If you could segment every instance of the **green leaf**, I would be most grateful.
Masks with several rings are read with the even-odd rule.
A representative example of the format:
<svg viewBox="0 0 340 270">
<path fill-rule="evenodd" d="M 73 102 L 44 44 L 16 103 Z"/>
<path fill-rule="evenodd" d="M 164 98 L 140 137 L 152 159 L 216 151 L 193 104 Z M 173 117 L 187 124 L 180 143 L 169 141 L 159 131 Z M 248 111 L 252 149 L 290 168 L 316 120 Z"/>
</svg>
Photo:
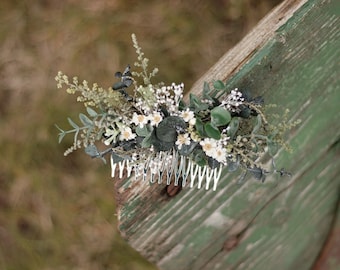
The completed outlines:
<svg viewBox="0 0 340 270">
<path fill-rule="evenodd" d="M 181 155 L 186 156 L 190 155 L 195 148 L 198 144 L 198 142 L 191 142 L 191 144 L 189 145 L 182 145 L 181 149 L 178 151 Z"/>
<path fill-rule="evenodd" d="M 252 131 L 253 134 L 256 134 L 260 128 L 262 124 L 262 119 L 260 115 L 258 114 L 256 118 L 256 123 Z"/>
<path fill-rule="evenodd" d="M 179 102 L 178 109 L 178 110 L 182 111 L 180 110 L 185 110 L 185 109 L 187 106 L 185 102 L 181 99 Z"/>
<path fill-rule="evenodd" d="M 174 147 L 175 143 L 174 141 L 170 142 L 163 141 L 156 137 L 155 131 L 151 133 L 150 140 L 151 144 L 154 146 L 155 150 L 159 152 L 160 151 L 166 151 L 170 150 Z"/>
<path fill-rule="evenodd" d="M 79 129 L 79 126 L 74 122 L 73 121 L 71 118 L 67 118 L 68 121 L 71 126 L 76 129 Z"/>
<path fill-rule="evenodd" d="M 82 122 L 84 126 L 92 126 L 93 124 L 92 120 L 89 119 L 85 114 L 81 113 L 80 112 L 79 117 L 80 121 Z"/>
<path fill-rule="evenodd" d="M 215 107 L 215 108 L 211 110 L 211 123 L 215 126 L 224 126 L 228 124 L 231 120 L 231 116 L 228 110 L 225 109 L 221 107 Z"/>
<path fill-rule="evenodd" d="M 215 159 L 211 157 L 210 158 L 209 156 L 207 161 L 210 168 L 213 169 L 218 168 L 220 165 L 220 163 Z"/>
<path fill-rule="evenodd" d="M 232 172 L 236 171 L 239 167 L 240 164 L 239 159 L 238 157 L 236 162 L 234 161 L 232 161 L 229 159 L 228 158 L 227 165 L 228 172 Z"/>
<path fill-rule="evenodd" d="M 152 144 L 151 140 L 152 134 L 152 132 L 144 138 L 141 143 L 141 147 L 144 148 L 149 148 Z"/>
<path fill-rule="evenodd" d="M 273 142 L 272 140 L 268 139 L 267 141 L 268 151 L 270 155 L 270 156 L 274 156 L 277 152 L 279 148 L 277 143 Z"/>
<path fill-rule="evenodd" d="M 153 129 L 151 126 L 151 128 L 146 125 L 144 125 L 142 129 L 140 126 L 137 126 L 136 129 L 136 134 L 139 136 L 144 137 L 148 136 L 152 131 Z"/>
<path fill-rule="evenodd" d="M 199 98 L 195 95 L 191 93 L 190 93 L 189 97 L 190 101 L 190 108 L 191 108 L 196 112 L 197 112 L 208 109 L 209 107 L 209 105 L 201 102 L 200 98 Z"/>
<path fill-rule="evenodd" d="M 64 133 L 65 131 L 59 127 L 59 126 L 55 124 L 55 126 L 60 132 Z"/>
<path fill-rule="evenodd" d="M 58 143 L 62 143 L 61 142 L 66 134 L 65 132 L 60 132 L 58 135 Z"/>
<path fill-rule="evenodd" d="M 245 118 L 249 118 L 251 115 L 251 109 L 243 105 L 239 106 L 239 109 L 241 109 L 241 112 L 239 114 L 240 117 Z"/>
<path fill-rule="evenodd" d="M 247 172 L 248 170 L 255 178 L 256 179 L 262 181 L 263 183 L 266 177 L 266 171 L 261 168 L 255 167 L 253 168 L 247 168 Z"/>
<path fill-rule="evenodd" d="M 93 158 L 96 157 L 100 156 L 99 155 L 99 151 L 98 151 L 96 146 L 94 145 L 89 145 L 84 149 L 86 151 L 84 152 Z"/>
<path fill-rule="evenodd" d="M 225 90 L 225 86 L 223 82 L 219 80 L 218 80 L 214 82 L 213 85 L 215 89 L 219 91 L 224 90 Z"/>
<path fill-rule="evenodd" d="M 88 114 L 92 117 L 96 117 L 97 116 L 97 112 L 91 108 L 87 106 L 86 109 Z"/>
<path fill-rule="evenodd" d="M 227 133 L 227 134 L 231 139 L 235 139 L 234 138 L 238 130 L 239 126 L 239 118 L 235 117 L 233 117 L 230 122 L 228 126 L 229 127 Z"/>
<path fill-rule="evenodd" d="M 204 130 L 204 125 L 200 118 L 196 118 L 196 120 L 195 127 L 198 133 L 201 137 L 205 137 L 206 135 L 205 131 Z"/>
<path fill-rule="evenodd" d="M 117 163 L 122 161 L 125 159 L 112 152 L 111 156 L 113 161 L 113 163 Z"/>
<path fill-rule="evenodd" d="M 158 139 L 164 142 L 175 142 L 177 138 L 177 129 L 185 129 L 187 125 L 183 119 L 179 117 L 175 116 L 168 116 L 170 117 L 166 117 L 161 123 L 160 122 L 156 129 L 156 135 Z"/>
<path fill-rule="evenodd" d="M 203 89 L 203 93 L 209 93 L 210 92 L 210 88 L 209 83 L 205 82 L 204 81 Z"/>
<path fill-rule="evenodd" d="M 199 108 L 201 102 L 200 101 L 197 96 L 191 93 L 190 93 L 189 97 L 190 103 L 190 107 L 194 108 L 196 111 L 196 108 Z"/>
<path fill-rule="evenodd" d="M 214 140 L 219 140 L 221 138 L 221 134 L 217 127 L 213 125 L 213 124 L 209 122 L 204 125 L 204 129 L 207 135 L 211 138 L 216 139 Z"/>
<path fill-rule="evenodd" d="M 214 99 L 216 92 L 215 90 L 213 94 L 208 83 L 206 82 L 204 82 L 204 84 L 202 92 L 202 98 L 209 100 L 214 102 Z"/>
<path fill-rule="evenodd" d="M 206 156 L 203 151 L 204 150 L 198 149 L 196 150 L 195 150 L 193 154 L 194 158 L 193 158 L 195 163 L 200 166 L 204 166 L 207 164 L 206 157 Z"/>
</svg>

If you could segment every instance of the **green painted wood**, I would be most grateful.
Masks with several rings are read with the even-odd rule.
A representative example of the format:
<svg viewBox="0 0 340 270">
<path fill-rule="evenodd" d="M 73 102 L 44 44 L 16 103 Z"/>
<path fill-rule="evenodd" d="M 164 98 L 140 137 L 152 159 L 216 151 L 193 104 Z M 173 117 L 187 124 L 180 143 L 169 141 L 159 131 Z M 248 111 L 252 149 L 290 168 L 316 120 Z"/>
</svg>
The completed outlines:
<svg viewBox="0 0 340 270">
<path fill-rule="evenodd" d="M 244 57 L 224 68 L 223 63 L 231 54 L 224 56 L 202 79 L 219 74 L 215 79 L 226 79 L 230 88 L 239 87 L 264 96 L 266 103 L 279 103 L 278 113 L 284 108 L 290 109 L 289 115 L 292 120 L 301 119 L 302 123 L 288 134 L 287 138 L 294 149 L 293 153 L 279 152 L 276 160 L 277 166 L 288 168 L 294 175 L 290 178 L 269 177 L 263 184 L 251 179 L 237 184 L 238 173 L 229 174 L 225 172 L 219 183 L 217 191 L 185 188 L 175 197 L 167 197 L 163 186 L 130 179 L 115 182 L 118 209 L 119 229 L 126 240 L 147 259 L 155 263 L 162 269 L 277 269 L 318 269 L 319 259 L 324 259 L 323 248 L 332 231 L 339 235 L 339 222 L 335 222 L 339 210 L 340 176 L 340 109 L 340 30 L 339 5 L 334 1 L 307 1 L 286 1 L 269 15 L 275 22 L 260 43 L 257 33 L 263 31 L 263 23 L 231 51 L 236 54 L 238 46 Z M 329 252 L 328 261 L 340 254 Z M 197 92 L 200 87 L 197 83 L 192 90 Z M 253 49 L 248 45 L 255 39 Z M 275 17 L 278 13 L 282 15 L 281 19 Z"/>
</svg>

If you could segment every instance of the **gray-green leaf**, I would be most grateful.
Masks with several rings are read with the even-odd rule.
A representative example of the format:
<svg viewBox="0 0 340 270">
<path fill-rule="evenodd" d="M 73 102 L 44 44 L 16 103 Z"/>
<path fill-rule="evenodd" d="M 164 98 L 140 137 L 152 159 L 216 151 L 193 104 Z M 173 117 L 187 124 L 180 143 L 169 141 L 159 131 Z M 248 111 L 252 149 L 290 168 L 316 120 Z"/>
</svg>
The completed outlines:
<svg viewBox="0 0 340 270">
<path fill-rule="evenodd" d="M 89 126 L 93 125 L 92 119 L 91 121 L 85 114 L 81 113 L 80 112 L 79 117 L 80 121 L 82 122 L 84 126 Z"/>
</svg>

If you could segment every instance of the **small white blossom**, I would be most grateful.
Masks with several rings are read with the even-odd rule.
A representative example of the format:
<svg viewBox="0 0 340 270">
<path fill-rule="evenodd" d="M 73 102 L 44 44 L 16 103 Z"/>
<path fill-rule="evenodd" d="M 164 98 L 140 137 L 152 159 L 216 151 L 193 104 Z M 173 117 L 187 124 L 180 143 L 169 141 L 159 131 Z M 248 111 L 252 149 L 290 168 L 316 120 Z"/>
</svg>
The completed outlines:
<svg viewBox="0 0 340 270">
<path fill-rule="evenodd" d="M 120 136 L 119 137 L 120 140 L 130 140 L 135 138 L 136 136 L 136 134 L 132 132 L 131 128 L 129 127 L 125 127 L 121 132 Z"/>
<path fill-rule="evenodd" d="M 196 123 L 196 118 L 193 118 L 189 120 L 189 125 L 194 126 Z"/>
<path fill-rule="evenodd" d="M 183 95 L 184 83 L 182 83 L 178 85 L 175 85 L 174 83 L 172 84 L 173 90 L 175 95 L 180 97 L 181 96 Z"/>
<path fill-rule="evenodd" d="M 215 152 L 214 150 L 214 154 L 215 155 L 211 156 L 219 162 L 225 164 L 226 162 L 226 158 L 227 154 L 226 149 L 221 147 L 217 147 L 216 150 Z"/>
<path fill-rule="evenodd" d="M 214 140 L 215 139 L 209 138 L 205 138 L 204 140 L 200 142 L 200 146 L 201 145 L 203 150 L 206 154 L 208 156 L 213 158 L 219 162 L 225 164 L 226 162 L 226 158 L 227 154 L 226 149 L 223 145 L 223 142 Z"/>
<path fill-rule="evenodd" d="M 149 116 L 149 117 L 151 121 L 151 126 L 158 126 L 158 125 L 163 119 L 160 113 L 158 112 L 154 112 L 153 114 Z"/>
<path fill-rule="evenodd" d="M 215 140 L 211 138 L 205 138 L 204 140 L 200 142 L 200 146 L 201 145 L 203 150 L 206 154 L 206 155 L 211 157 L 213 156 L 217 146 L 216 140 Z"/>
<path fill-rule="evenodd" d="M 238 112 L 241 110 L 238 108 L 242 103 L 243 105 L 244 98 L 242 97 L 242 93 L 237 89 L 239 88 L 234 88 L 236 89 L 231 90 L 230 94 L 227 95 L 222 101 L 220 105 L 221 107 L 225 107 L 228 110 L 234 112 Z"/>
<path fill-rule="evenodd" d="M 184 133 L 186 134 L 180 134 L 177 136 L 177 140 L 175 144 L 177 145 L 179 150 L 182 148 L 182 145 L 190 145 L 190 138 L 188 133 Z"/>
<path fill-rule="evenodd" d="M 185 122 L 189 122 L 190 120 L 194 119 L 194 112 L 188 109 L 184 110 L 186 111 L 182 111 L 180 116 L 182 117 Z"/>
<path fill-rule="evenodd" d="M 133 123 L 141 128 L 143 128 L 145 124 L 147 124 L 148 121 L 148 117 L 144 116 L 146 115 L 134 113 L 131 121 Z"/>
</svg>

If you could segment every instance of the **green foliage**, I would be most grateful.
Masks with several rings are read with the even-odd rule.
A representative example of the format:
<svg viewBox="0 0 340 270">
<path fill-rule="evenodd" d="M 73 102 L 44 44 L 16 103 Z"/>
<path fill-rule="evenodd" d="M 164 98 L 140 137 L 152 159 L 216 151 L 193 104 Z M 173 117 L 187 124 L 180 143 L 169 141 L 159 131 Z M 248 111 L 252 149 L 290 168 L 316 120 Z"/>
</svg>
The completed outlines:
<svg viewBox="0 0 340 270">
<path fill-rule="evenodd" d="M 216 140 L 220 140 L 221 138 L 221 134 L 219 130 L 216 126 L 209 122 L 205 124 L 204 127 L 205 134 L 207 134 L 207 136 Z"/>
<path fill-rule="evenodd" d="M 166 118 L 156 127 L 156 135 L 159 140 L 166 142 L 175 142 L 177 138 L 177 131 L 179 128 L 184 130 L 187 126 L 183 119 L 179 117 L 175 116 L 170 116 Z"/>
<path fill-rule="evenodd" d="M 209 105 L 205 103 L 202 102 L 200 98 L 195 95 L 191 93 L 189 95 L 190 102 L 189 106 L 191 110 L 192 110 L 196 113 L 200 112 L 201 111 L 207 110 L 209 107 Z"/>
<path fill-rule="evenodd" d="M 229 111 L 221 107 L 216 107 L 211 110 L 211 124 L 216 127 L 222 126 L 226 126 L 231 120 L 231 116 Z"/>
<path fill-rule="evenodd" d="M 152 84 L 151 81 L 152 78 L 155 77 L 158 72 L 158 68 L 154 68 L 149 74 L 148 67 L 149 59 L 144 57 L 144 53 L 143 53 L 141 48 L 138 43 L 137 38 L 135 34 L 131 34 L 132 38 L 133 45 L 136 50 L 137 55 L 138 55 L 137 59 L 139 60 L 133 64 L 137 67 L 141 68 L 141 72 L 132 72 L 132 76 L 143 78 L 143 82 L 145 86 Z"/>
</svg>

